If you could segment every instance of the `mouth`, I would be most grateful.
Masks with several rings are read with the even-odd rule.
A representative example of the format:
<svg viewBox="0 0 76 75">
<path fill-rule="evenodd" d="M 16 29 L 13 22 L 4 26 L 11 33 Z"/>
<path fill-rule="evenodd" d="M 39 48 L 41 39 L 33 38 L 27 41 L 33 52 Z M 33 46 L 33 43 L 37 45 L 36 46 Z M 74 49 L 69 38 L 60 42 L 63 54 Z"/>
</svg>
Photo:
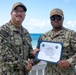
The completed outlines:
<svg viewBox="0 0 76 75">
<path fill-rule="evenodd" d="M 21 16 L 17 16 L 17 18 L 21 18 Z"/>
<path fill-rule="evenodd" d="M 19 15 L 15 17 L 19 18 L 23 18 L 22 17 L 21 15 Z"/>
</svg>

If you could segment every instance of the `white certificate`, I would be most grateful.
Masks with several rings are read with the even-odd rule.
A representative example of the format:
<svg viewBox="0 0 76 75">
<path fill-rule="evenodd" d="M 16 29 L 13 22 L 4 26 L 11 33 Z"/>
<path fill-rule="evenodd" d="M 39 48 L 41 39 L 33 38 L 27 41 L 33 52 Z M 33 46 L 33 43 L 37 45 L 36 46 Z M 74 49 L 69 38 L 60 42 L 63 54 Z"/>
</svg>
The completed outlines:
<svg viewBox="0 0 76 75">
<path fill-rule="evenodd" d="M 52 42 L 42 41 L 39 45 L 39 47 L 40 51 L 38 53 L 36 57 L 36 59 L 41 60 L 47 61 L 50 62 L 56 63 L 60 60 L 62 51 L 62 44 L 57 42 Z"/>
</svg>

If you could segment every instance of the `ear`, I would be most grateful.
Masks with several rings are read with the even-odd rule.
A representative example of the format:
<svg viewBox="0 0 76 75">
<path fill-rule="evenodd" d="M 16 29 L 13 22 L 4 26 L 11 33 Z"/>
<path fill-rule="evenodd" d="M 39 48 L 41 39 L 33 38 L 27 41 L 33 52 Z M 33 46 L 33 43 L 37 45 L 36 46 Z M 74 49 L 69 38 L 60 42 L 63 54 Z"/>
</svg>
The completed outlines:
<svg viewBox="0 0 76 75">
<path fill-rule="evenodd" d="M 10 12 L 10 15 L 12 15 L 12 12 Z"/>
<path fill-rule="evenodd" d="M 64 17 L 62 18 L 63 20 L 64 22 Z"/>
</svg>

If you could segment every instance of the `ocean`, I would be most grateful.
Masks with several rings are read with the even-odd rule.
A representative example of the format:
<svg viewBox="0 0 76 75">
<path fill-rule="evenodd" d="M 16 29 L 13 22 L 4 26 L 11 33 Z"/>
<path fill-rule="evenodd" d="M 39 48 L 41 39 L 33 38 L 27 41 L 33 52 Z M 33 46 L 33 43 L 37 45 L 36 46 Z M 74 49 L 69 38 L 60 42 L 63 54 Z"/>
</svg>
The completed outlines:
<svg viewBox="0 0 76 75">
<path fill-rule="evenodd" d="M 33 48 L 36 48 L 38 39 L 42 34 L 39 33 L 35 34 L 37 33 L 30 33 L 30 35 L 32 39 L 32 44 Z"/>
</svg>

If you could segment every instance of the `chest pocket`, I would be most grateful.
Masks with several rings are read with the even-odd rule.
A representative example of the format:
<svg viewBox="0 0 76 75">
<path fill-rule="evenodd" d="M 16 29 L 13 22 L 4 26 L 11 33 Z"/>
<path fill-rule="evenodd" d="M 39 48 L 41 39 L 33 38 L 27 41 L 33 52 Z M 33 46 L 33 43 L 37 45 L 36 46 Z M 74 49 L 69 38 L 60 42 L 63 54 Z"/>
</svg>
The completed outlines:
<svg viewBox="0 0 76 75">
<path fill-rule="evenodd" d="M 18 32 L 15 32 L 11 33 L 11 43 L 17 47 L 20 47 L 18 46 L 22 45 L 22 41 L 21 36 Z"/>
</svg>

